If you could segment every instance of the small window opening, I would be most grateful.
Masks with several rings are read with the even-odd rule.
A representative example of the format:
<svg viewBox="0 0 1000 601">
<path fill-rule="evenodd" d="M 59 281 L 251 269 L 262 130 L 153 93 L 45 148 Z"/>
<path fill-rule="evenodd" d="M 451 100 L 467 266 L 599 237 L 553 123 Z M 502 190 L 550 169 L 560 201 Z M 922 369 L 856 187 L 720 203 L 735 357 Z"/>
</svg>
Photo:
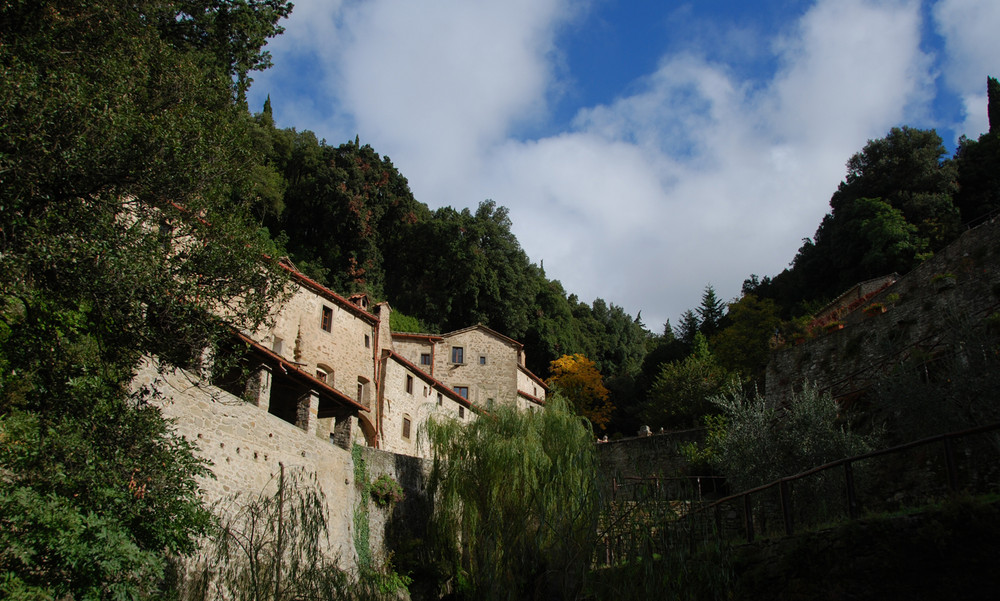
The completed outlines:
<svg viewBox="0 0 1000 601">
<path fill-rule="evenodd" d="M 332 308 L 327 306 L 323 306 L 322 311 L 321 328 L 325 331 L 330 332 L 332 329 L 332 321 L 333 313 Z"/>
</svg>

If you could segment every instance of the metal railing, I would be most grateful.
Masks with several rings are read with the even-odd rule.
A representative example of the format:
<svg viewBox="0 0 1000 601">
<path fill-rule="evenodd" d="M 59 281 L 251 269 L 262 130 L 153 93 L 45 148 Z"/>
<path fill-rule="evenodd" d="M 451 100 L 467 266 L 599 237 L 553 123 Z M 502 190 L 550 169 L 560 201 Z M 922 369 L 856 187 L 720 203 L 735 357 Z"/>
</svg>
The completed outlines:
<svg viewBox="0 0 1000 601">
<path fill-rule="evenodd" d="M 693 510 L 682 519 L 707 525 L 720 536 L 731 537 L 738 518 L 738 528 L 747 542 L 753 542 L 757 535 L 792 535 L 799 527 L 813 527 L 846 519 L 857 519 L 866 513 L 898 510 L 930 503 L 959 492 L 982 493 L 1000 490 L 1000 422 L 965 430 L 938 435 L 885 449 L 839 460 L 732 495 Z"/>
</svg>

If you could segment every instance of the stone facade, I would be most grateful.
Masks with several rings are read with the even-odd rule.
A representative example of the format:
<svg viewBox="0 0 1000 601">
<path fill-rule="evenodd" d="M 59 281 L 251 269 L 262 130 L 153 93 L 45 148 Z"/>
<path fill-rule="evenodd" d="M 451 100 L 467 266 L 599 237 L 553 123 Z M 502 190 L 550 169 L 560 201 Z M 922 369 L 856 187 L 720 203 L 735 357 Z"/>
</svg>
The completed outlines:
<svg viewBox="0 0 1000 601">
<path fill-rule="evenodd" d="M 255 340 L 364 406 L 371 408 L 375 400 L 376 360 L 378 356 L 379 318 L 300 274 L 293 272 L 294 291 L 289 300 L 276 310 L 273 326 L 252 335 Z"/>
<path fill-rule="evenodd" d="M 523 410 L 543 408 L 547 390 L 545 384 L 525 367 L 523 345 L 480 324 L 443 335 L 415 334 L 393 334 L 389 326 L 391 306 L 380 302 L 370 313 L 367 296 L 359 295 L 346 299 L 287 266 L 292 275 L 287 302 L 275 309 L 271 327 L 241 336 L 252 352 L 251 381 L 228 386 L 231 393 L 250 397 L 260 407 L 317 437 L 348 449 L 353 441 L 385 450 L 427 458 L 429 447 L 419 439 L 431 414 L 468 421 L 493 402 L 511 404 Z"/>
<path fill-rule="evenodd" d="M 525 367 L 523 345 L 483 325 L 479 325 L 440 335 L 412 334 L 395 334 L 392 343 L 401 355 L 477 406 L 486 407 L 493 403 L 513 404 L 520 408 L 543 407 L 547 388 L 543 381 Z"/>
<path fill-rule="evenodd" d="M 282 464 L 287 473 L 295 470 L 314 474 L 325 497 L 330 539 L 326 552 L 345 569 L 352 569 L 356 563 L 352 531 L 353 508 L 358 501 L 356 490 L 351 452 L 309 435 L 294 425 L 214 386 L 206 385 L 191 374 L 179 370 L 159 371 L 153 361 L 147 361 L 135 379 L 134 387 L 147 386 L 160 392 L 156 403 L 165 417 L 172 420 L 175 433 L 196 444 L 200 456 L 210 461 L 214 478 L 202 478 L 198 484 L 208 505 L 218 504 L 224 513 L 228 504 L 235 502 L 235 496 L 269 494 L 276 490 L 278 477 Z"/>
<path fill-rule="evenodd" d="M 432 416 L 438 419 L 446 418 L 467 422 L 476 418 L 472 403 L 458 395 L 445 385 L 402 357 L 391 351 L 384 350 L 381 371 L 381 393 L 379 411 L 380 448 L 385 451 L 418 457 L 430 458 L 430 449 L 424 431 L 428 419 Z"/>
</svg>

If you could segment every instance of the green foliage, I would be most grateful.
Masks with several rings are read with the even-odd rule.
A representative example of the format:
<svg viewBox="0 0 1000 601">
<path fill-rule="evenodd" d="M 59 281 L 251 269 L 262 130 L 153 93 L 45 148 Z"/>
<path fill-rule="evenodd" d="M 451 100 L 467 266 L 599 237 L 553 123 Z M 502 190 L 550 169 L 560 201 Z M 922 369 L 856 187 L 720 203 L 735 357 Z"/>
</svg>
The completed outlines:
<svg viewBox="0 0 1000 601">
<path fill-rule="evenodd" d="M 1000 82 L 994 77 L 987 77 L 987 95 L 988 105 L 987 109 L 989 125 L 989 133 L 993 134 L 1000 133 Z"/>
<path fill-rule="evenodd" d="M 717 297 L 713 286 L 710 284 L 705 287 L 701 303 L 697 310 L 699 326 L 699 331 L 707 337 L 705 338 L 710 338 L 718 331 L 720 324 L 725 312 L 725 304 Z"/>
<path fill-rule="evenodd" d="M 716 397 L 712 400 L 723 412 L 727 424 L 724 435 L 714 441 L 716 469 L 727 476 L 732 490 L 746 490 L 825 463 L 865 452 L 873 448 L 875 437 L 855 434 L 838 414 L 837 406 L 829 395 L 823 394 L 808 386 L 784 407 L 778 407 L 768 403 L 763 396 L 746 394 L 740 391 Z"/>
<path fill-rule="evenodd" d="M 248 72 L 267 65 L 262 42 L 280 30 L 275 23 L 291 8 L 280 0 L 236 0 L 225 2 L 42 2 L 3 2 L 0 33 L 0 232 L 0 332 L 0 488 L 0 575 L 8 594 L 83 598 L 144 598 L 156 596 L 167 553 L 188 554 L 209 520 L 197 494 L 196 478 L 207 473 L 188 443 L 174 436 L 144 391 L 130 392 L 129 386 L 141 356 L 155 354 L 167 363 L 192 366 L 228 327 L 257 328 L 281 289 L 280 272 L 261 258 L 281 254 L 248 217 L 259 198 L 248 176 L 256 162 L 249 143 L 250 119 L 238 100 L 249 81 Z"/>
<path fill-rule="evenodd" d="M 682 445 L 679 450 L 682 456 L 688 461 L 688 472 L 697 475 L 707 475 L 713 473 L 718 463 L 719 447 L 726 436 L 727 428 L 727 417 L 723 415 L 706 415 L 703 419 L 703 423 L 706 430 L 706 434 L 703 445 L 693 441 Z"/>
<path fill-rule="evenodd" d="M 778 308 L 772 299 L 760 299 L 752 294 L 746 294 L 739 300 L 729 305 L 727 316 L 728 326 L 711 339 L 713 351 L 720 365 L 731 371 L 740 373 L 759 384 L 763 384 L 765 371 L 776 332 L 781 324 Z"/>
<path fill-rule="evenodd" d="M 1000 209 L 1000 148 L 1000 85 L 995 78 L 988 77 L 988 110 L 990 129 L 976 140 L 970 140 L 962 136 L 956 155 L 959 189 L 954 200 L 961 211 L 962 220 L 968 222 L 981 219 Z"/>
<path fill-rule="evenodd" d="M 410 316 L 394 310 L 390 314 L 390 327 L 393 332 L 402 332 L 417 333 L 426 332 L 427 330 L 420 320 L 415 317 Z"/>
<path fill-rule="evenodd" d="M 596 477 L 596 458 L 592 431 L 557 397 L 551 397 L 544 412 L 522 412 L 504 405 L 468 424 L 431 420 L 428 425 L 428 435 L 434 455 L 432 486 L 438 499 L 433 522 L 442 558 L 453 565 L 463 597 L 476 599 L 578 598 L 592 557 L 599 508 Z"/>
<path fill-rule="evenodd" d="M 830 199 L 831 213 L 825 216 L 812 239 L 806 239 L 796 255 L 791 268 L 773 278 L 744 282 L 759 297 L 776 299 L 786 318 L 811 312 L 810 304 L 822 304 L 857 283 L 894 272 L 905 273 L 958 236 L 960 219 L 956 195 L 959 191 L 957 179 L 962 169 L 962 160 L 951 161 L 944 158 L 945 149 L 935 131 L 893 127 L 884 138 L 871 140 L 847 162 L 847 176 Z"/>
<path fill-rule="evenodd" d="M 694 350 L 685 360 L 664 365 L 649 391 L 647 399 L 641 407 L 640 415 L 646 424 L 654 428 L 665 427 L 673 428 L 696 427 L 704 415 L 717 412 L 717 408 L 709 399 L 739 384 L 739 377 L 720 366 L 710 351 L 703 335 L 699 332 L 695 335 Z"/>
<path fill-rule="evenodd" d="M 356 595 L 361 598 L 382 599 L 395 599 L 401 590 L 405 592 L 412 581 L 409 576 L 397 573 L 393 567 L 391 555 L 383 561 L 377 560 L 372 554 L 370 538 L 370 520 L 369 501 L 373 500 L 382 507 L 392 506 L 388 499 L 402 500 L 403 494 L 400 486 L 384 473 L 373 483 L 369 481 L 362 447 L 355 443 L 352 448 L 352 457 L 354 468 L 355 485 L 358 491 L 358 502 L 353 511 L 354 545 L 357 556 L 358 573 L 355 585 Z"/>
<path fill-rule="evenodd" d="M 389 507 L 402 501 L 405 497 L 402 487 L 394 480 L 386 474 L 382 474 L 371 484 L 370 493 L 372 498 L 376 504 L 382 507 Z"/>
</svg>

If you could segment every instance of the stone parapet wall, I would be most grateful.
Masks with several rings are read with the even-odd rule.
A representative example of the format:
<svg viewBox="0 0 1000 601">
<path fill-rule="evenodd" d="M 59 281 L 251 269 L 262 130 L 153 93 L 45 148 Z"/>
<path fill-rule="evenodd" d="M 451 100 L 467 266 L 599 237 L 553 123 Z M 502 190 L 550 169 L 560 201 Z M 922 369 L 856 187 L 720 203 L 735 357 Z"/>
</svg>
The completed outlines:
<svg viewBox="0 0 1000 601">
<path fill-rule="evenodd" d="M 337 559 L 343 569 L 353 569 L 357 560 L 352 540 L 352 515 L 357 500 L 351 452 L 315 437 L 263 410 L 217 388 L 198 383 L 190 374 L 177 370 L 159 374 L 152 361 L 146 363 L 134 382 L 135 386 L 150 386 L 162 395 L 155 402 L 164 416 L 172 421 L 176 433 L 197 445 L 199 455 L 210 461 L 214 479 L 204 478 L 199 483 L 207 504 L 221 503 L 224 508 L 235 495 L 271 494 L 276 489 L 281 463 L 286 471 L 297 470 L 314 473 L 325 496 L 330 538 L 329 555 Z"/>
<path fill-rule="evenodd" d="M 644 478 L 654 476 L 675 476 L 687 465 L 680 451 L 681 446 L 694 442 L 700 443 L 704 440 L 705 432 L 704 428 L 645 436 L 621 439 L 597 444 L 597 451 L 602 471 L 609 478 Z"/>
<path fill-rule="evenodd" d="M 948 333 L 960 322 L 977 323 L 1000 308 L 1000 220 L 995 219 L 966 232 L 950 245 L 872 298 L 867 304 L 879 303 L 886 308 L 884 313 L 866 314 L 862 308 L 842 318 L 844 327 L 796 345 L 789 345 L 773 353 L 767 369 L 766 395 L 770 402 L 785 403 L 808 382 L 836 397 L 842 397 L 866 388 L 895 365 L 917 354 L 928 356 L 943 352 Z"/>
</svg>

